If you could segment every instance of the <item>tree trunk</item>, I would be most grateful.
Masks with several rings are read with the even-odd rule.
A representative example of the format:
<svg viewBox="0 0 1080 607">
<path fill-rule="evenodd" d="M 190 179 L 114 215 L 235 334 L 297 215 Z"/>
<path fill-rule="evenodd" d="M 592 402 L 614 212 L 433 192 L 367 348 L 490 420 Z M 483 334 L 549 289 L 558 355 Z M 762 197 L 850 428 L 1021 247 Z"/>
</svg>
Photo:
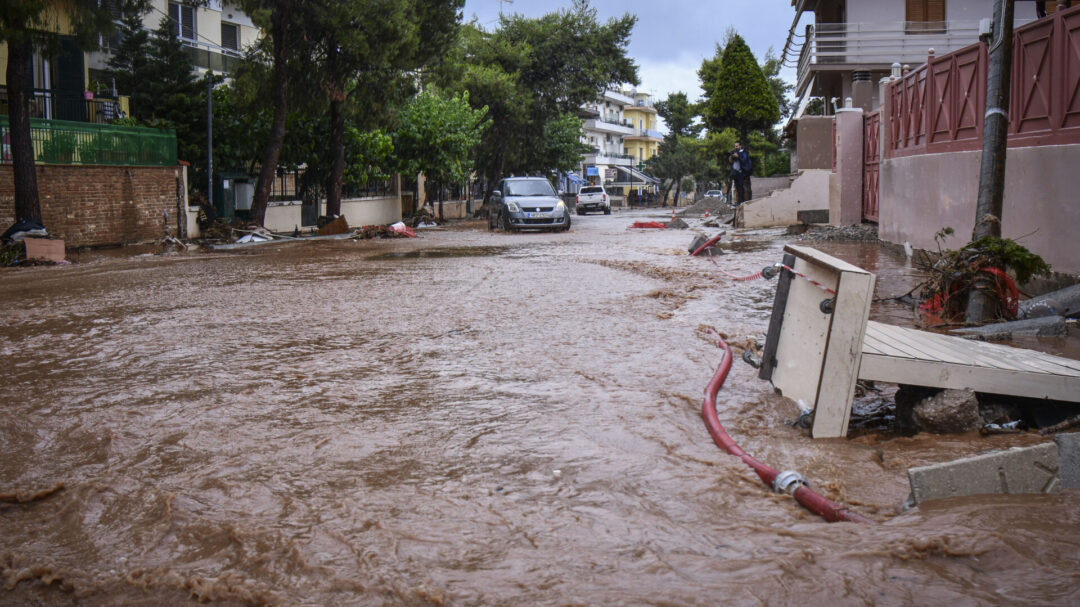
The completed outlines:
<svg viewBox="0 0 1080 607">
<path fill-rule="evenodd" d="M 1014 0 L 996 0 L 994 14 L 994 37 L 989 52 L 989 64 L 986 100 L 987 109 L 984 119 L 984 135 L 975 223 L 972 236 L 972 241 L 988 236 L 1000 237 L 1007 145 L 1009 97 L 1012 64 Z M 986 293 L 994 287 L 992 281 L 981 272 L 969 294 L 966 319 L 969 323 L 983 322 L 992 310 L 991 299 Z"/>
<path fill-rule="evenodd" d="M 343 183 L 343 175 L 345 167 L 344 140 L 345 121 L 344 110 L 344 101 L 333 99 L 330 104 L 331 131 L 329 144 L 330 148 L 331 168 L 327 184 L 326 213 L 329 218 L 340 214 Z"/>
<path fill-rule="evenodd" d="M 26 72 L 33 50 L 30 37 L 25 35 L 26 40 L 20 43 L 9 41 L 6 73 L 8 93 L 9 119 L 9 133 L 14 179 L 15 209 L 15 222 L 23 220 L 41 223 L 42 220 L 29 115 L 29 100 L 26 86 L 29 76 Z"/>
<path fill-rule="evenodd" d="M 273 8 L 271 32 L 273 39 L 274 73 L 274 114 L 270 135 L 265 147 L 260 174 L 255 189 L 251 212 L 251 222 L 262 227 L 265 221 L 265 215 L 271 186 L 276 174 L 277 165 L 283 145 L 286 127 L 287 111 L 287 89 L 288 81 L 286 57 L 288 48 L 286 37 L 291 5 L 290 0 L 278 0 Z"/>
</svg>

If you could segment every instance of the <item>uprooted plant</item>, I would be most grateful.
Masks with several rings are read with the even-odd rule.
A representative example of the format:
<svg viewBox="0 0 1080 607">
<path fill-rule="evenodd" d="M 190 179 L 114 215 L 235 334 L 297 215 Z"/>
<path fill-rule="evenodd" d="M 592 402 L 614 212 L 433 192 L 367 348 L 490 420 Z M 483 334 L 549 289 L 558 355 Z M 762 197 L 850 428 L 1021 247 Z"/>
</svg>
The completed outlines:
<svg viewBox="0 0 1080 607">
<path fill-rule="evenodd" d="M 939 245 L 939 255 L 936 261 L 919 263 L 921 269 L 926 272 L 927 278 L 917 289 L 923 302 L 919 307 L 923 312 L 946 323 L 960 322 L 964 318 L 969 295 L 975 288 L 988 294 L 993 308 L 989 317 L 996 320 L 1014 320 L 1018 314 L 1019 291 L 1016 285 L 1025 283 L 1034 276 L 1050 274 L 1051 268 L 1042 258 L 1011 239 L 987 236 L 966 244 L 958 250 L 942 249 L 941 245 L 946 237 L 954 234 L 953 229 L 947 226 L 934 235 Z"/>
</svg>

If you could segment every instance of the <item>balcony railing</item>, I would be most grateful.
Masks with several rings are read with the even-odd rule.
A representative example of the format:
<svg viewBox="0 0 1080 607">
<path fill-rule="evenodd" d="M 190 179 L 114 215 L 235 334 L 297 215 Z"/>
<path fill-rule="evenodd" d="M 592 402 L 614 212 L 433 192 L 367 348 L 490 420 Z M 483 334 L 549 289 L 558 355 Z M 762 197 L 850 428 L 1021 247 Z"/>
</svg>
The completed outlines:
<svg viewBox="0 0 1080 607">
<path fill-rule="evenodd" d="M 244 55 L 241 52 L 198 40 L 182 39 L 182 43 L 193 64 L 197 67 L 214 71 L 230 73 L 234 71 Z"/>
<path fill-rule="evenodd" d="M 87 100 L 82 93 L 71 93 L 45 89 L 33 89 L 29 105 L 30 116 L 34 118 L 53 119 L 104 124 L 123 116 L 122 106 L 119 99 L 110 97 L 97 97 Z M 8 91 L 6 86 L 0 86 L 0 115 L 9 115 L 8 102 Z"/>
<path fill-rule="evenodd" d="M 137 127 L 124 127 L 111 125 L 31 118 L 31 135 L 36 163 L 56 164 L 155 166 L 175 166 L 177 162 L 177 146 L 175 132 L 171 130 Z M 0 163 L 7 164 L 12 163 L 8 116 L 0 116 Z"/>
<path fill-rule="evenodd" d="M 657 130 L 649 129 L 645 129 L 639 128 L 631 135 L 626 136 L 629 137 L 639 137 L 648 138 L 663 139 L 663 134 Z"/>
<path fill-rule="evenodd" d="M 822 23 L 807 28 L 807 36 L 800 53 L 798 67 L 797 92 L 801 94 L 807 85 L 812 71 L 837 68 L 850 69 L 857 66 L 863 69 L 886 68 L 895 62 L 916 65 L 924 63 L 931 47 L 938 56 L 954 51 L 978 41 L 978 21 L 948 21 L 933 23 L 910 22 L 848 23 Z"/>
</svg>

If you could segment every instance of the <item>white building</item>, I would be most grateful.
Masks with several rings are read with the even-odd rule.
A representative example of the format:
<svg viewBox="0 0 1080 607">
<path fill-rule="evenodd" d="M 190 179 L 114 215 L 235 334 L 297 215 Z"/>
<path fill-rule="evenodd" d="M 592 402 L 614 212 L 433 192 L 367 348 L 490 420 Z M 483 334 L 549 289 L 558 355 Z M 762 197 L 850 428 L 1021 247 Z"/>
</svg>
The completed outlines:
<svg viewBox="0 0 1080 607">
<path fill-rule="evenodd" d="M 151 0 L 150 9 L 143 17 L 143 25 L 148 30 L 156 30 L 163 19 L 169 20 L 200 74 L 208 69 L 219 73 L 232 71 L 236 62 L 242 57 L 245 50 L 259 38 L 261 30 L 234 4 L 224 0 L 209 0 L 203 8 L 184 2 L 172 2 L 165 0 Z M 89 70 L 106 70 L 111 47 L 119 42 L 117 38 L 112 40 L 102 40 L 102 51 L 89 54 Z M 120 19 L 119 10 L 115 18 Z"/>
<path fill-rule="evenodd" d="M 641 173 L 636 166 L 648 156 L 639 159 L 629 148 L 629 141 L 643 134 L 654 135 L 655 131 L 644 131 L 646 125 L 642 124 L 641 129 L 636 128 L 632 116 L 626 114 L 639 108 L 639 99 L 647 99 L 648 95 L 630 88 L 623 91 L 605 90 L 600 98 L 581 107 L 580 114 L 584 119 L 581 141 L 594 149 L 583 158 L 581 175 L 591 184 L 601 184 L 618 189 L 628 188 L 632 185 L 653 184 L 655 180 Z"/>
</svg>

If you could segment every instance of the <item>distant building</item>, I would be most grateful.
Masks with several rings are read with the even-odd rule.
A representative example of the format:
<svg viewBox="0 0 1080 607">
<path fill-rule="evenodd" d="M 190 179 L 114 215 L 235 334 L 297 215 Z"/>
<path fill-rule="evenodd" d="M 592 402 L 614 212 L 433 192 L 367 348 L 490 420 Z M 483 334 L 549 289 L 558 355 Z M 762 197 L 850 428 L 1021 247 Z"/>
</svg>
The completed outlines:
<svg viewBox="0 0 1080 607">
<path fill-rule="evenodd" d="M 993 17 L 993 3 L 986 0 L 867 0 L 853 3 L 843 0 L 790 0 L 796 13 L 783 52 L 785 62 L 797 57 L 796 97 L 800 100 L 793 118 L 799 118 L 812 97 L 825 98 L 825 114 L 833 114 L 832 99 L 842 108 L 846 98 L 853 97 L 854 106 L 869 110 L 880 105 L 877 82 L 889 75 L 893 64 L 917 66 L 926 62 L 930 48 L 939 57 L 977 42 L 980 20 Z M 1035 19 L 1035 1 L 1016 2 L 1014 18 L 1016 26 Z M 813 22 L 796 32 L 803 14 L 813 12 Z M 1056 1 L 1047 0 L 1048 13 L 1056 10 Z"/>
<path fill-rule="evenodd" d="M 605 90 L 600 98 L 581 107 L 579 114 L 585 119 L 581 141 L 594 149 L 583 158 L 581 173 L 588 183 L 605 185 L 609 191 L 617 195 L 629 195 L 632 190 L 653 190 L 657 181 L 641 172 L 639 165 L 656 154 L 656 147 L 662 137 L 656 129 L 656 114 L 647 94 L 628 89 L 624 91 Z"/>
</svg>

